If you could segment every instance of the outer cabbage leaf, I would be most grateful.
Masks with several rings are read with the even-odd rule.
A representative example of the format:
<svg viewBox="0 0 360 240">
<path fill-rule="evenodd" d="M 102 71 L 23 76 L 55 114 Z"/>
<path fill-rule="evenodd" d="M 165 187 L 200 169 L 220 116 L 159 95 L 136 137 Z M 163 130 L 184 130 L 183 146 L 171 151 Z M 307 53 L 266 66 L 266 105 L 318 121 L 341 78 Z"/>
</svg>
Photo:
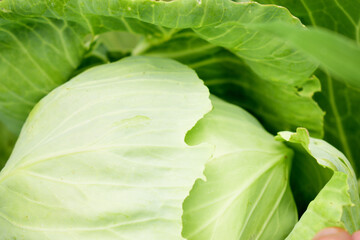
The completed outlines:
<svg viewBox="0 0 360 240">
<path fill-rule="evenodd" d="M 357 174 L 360 175 L 360 152 L 358 135 L 360 135 L 360 111 L 357 110 L 360 103 L 360 88 L 343 83 L 345 79 L 339 79 L 329 74 L 328 71 L 318 71 L 316 74 L 320 79 L 323 91 L 315 96 L 320 105 L 326 112 L 324 124 L 325 128 L 325 140 L 332 144 L 343 152 L 351 162 Z M 288 0 L 258 0 L 262 3 L 273 3 L 287 7 L 290 11 L 302 20 L 305 24 L 310 25 L 324 27 L 353 39 L 358 46 L 360 43 L 360 11 L 358 11 L 360 4 L 360 0 L 344 1 L 331 0 L 321 1 L 304 0 L 300 1 Z M 345 63 L 350 65 L 353 64 L 359 65 L 359 59 L 356 59 L 351 63 L 348 58 L 341 58 L 337 55 L 340 48 L 341 49 L 349 48 L 349 46 L 344 46 L 345 43 L 335 47 L 333 55 L 341 61 L 341 66 Z M 326 54 L 331 55 L 332 53 L 327 50 Z M 355 77 L 351 75 L 351 80 Z M 341 56 L 345 53 L 340 52 Z M 320 43 L 326 43 L 328 39 L 326 41 Z"/>
<path fill-rule="evenodd" d="M 193 70 L 172 60 L 146 57 L 132 57 L 114 63 L 93 68 L 81 74 L 52 92 L 39 102 L 33 110 L 25 124 L 12 155 L 0 176 L 0 239 L 18 239 L 37 240 L 41 239 L 64 240 L 157 239 L 181 239 L 182 220 L 182 204 L 197 178 L 201 177 L 205 163 L 210 157 L 214 147 L 208 145 L 190 146 L 185 143 L 185 135 L 211 108 L 208 90 Z"/>
<path fill-rule="evenodd" d="M 287 40 L 295 46 L 319 61 L 325 70 L 318 73 L 324 86 L 324 91 L 318 99 L 320 103 L 329 114 L 326 118 L 325 129 L 327 133 L 326 138 L 333 142 L 342 149 L 353 165 L 356 171 L 359 172 L 360 161 L 356 159 L 360 157 L 359 141 L 358 136 L 360 133 L 360 122 L 358 116 L 359 114 L 358 107 L 360 103 L 360 48 L 355 42 L 345 38 L 342 36 L 331 32 L 319 29 L 313 29 L 305 31 L 300 31 L 284 24 L 280 29 L 274 25 L 270 26 L 265 27 L 268 31 Z"/>
<path fill-rule="evenodd" d="M 353 232 L 360 228 L 360 203 L 356 177 L 351 165 L 343 154 L 325 141 L 309 137 L 307 130 L 300 127 L 296 133 L 286 132 L 280 132 L 277 138 L 281 140 L 299 144 L 322 166 L 333 170 L 334 174 L 330 180 L 320 192 L 313 202 L 311 202 L 307 210 L 297 224 L 292 232 L 287 238 L 288 240 L 305 239 L 310 239 L 319 231 L 323 228 L 335 226 L 344 227 L 351 232 Z"/>
<path fill-rule="evenodd" d="M 49 92 L 56 87 L 67 81 L 73 72 L 78 66 L 85 51 L 83 41 L 84 31 L 79 25 L 63 21 L 44 18 L 25 19 L 8 20 L 0 19 L 0 119 L 14 133 L 18 134 L 28 114 L 36 103 Z"/>
<path fill-rule="evenodd" d="M 292 16 L 285 8 L 272 5 L 261 5 L 255 2 L 237 3 L 227 0 L 209 0 L 163 1 L 141 0 L 134 1 L 130 0 L 113 1 L 96 0 L 92 1 L 86 0 L 61 0 L 51 1 L 3 0 L 0 4 L 0 8 L 16 13 L 35 15 L 69 19 L 83 23 L 90 23 L 86 20 L 88 16 L 101 19 L 105 16 L 111 18 L 110 22 L 123 19 L 135 19 L 158 26 L 169 28 L 192 28 L 204 39 L 216 45 L 227 48 L 242 58 L 258 75 L 273 81 L 290 82 L 294 83 L 301 82 L 308 78 L 316 68 L 315 64 L 310 61 L 301 53 L 287 46 L 283 41 L 260 32 L 248 28 L 249 24 L 279 21 L 287 22 L 302 28 L 300 21 Z M 105 22 L 100 25 L 107 26 Z"/>
<path fill-rule="evenodd" d="M 258 0 L 259 3 L 269 3 L 283 6 L 289 9 L 295 16 L 299 17 L 304 24 L 318 26 L 326 28 L 342 34 L 359 42 L 360 40 L 360 33 L 359 29 L 360 23 L 360 14 L 358 10 L 360 7 L 360 0 L 346 0 L 342 1 L 334 0 L 321 1 L 305 0 L 298 1 L 294 0 Z"/>
<path fill-rule="evenodd" d="M 217 98 L 212 97 L 213 110 L 200 120 L 188 134 L 186 139 L 189 144 L 209 143 L 216 146 L 213 157 L 207 164 L 204 172 L 206 180 L 198 180 L 191 191 L 189 197 L 184 201 L 183 230 L 183 235 L 186 239 L 195 240 L 225 239 L 229 240 L 248 239 L 269 240 L 267 239 L 283 240 L 291 230 L 297 221 L 297 210 L 289 186 L 289 174 L 292 155 L 292 151 L 274 140 L 273 136 L 266 132 L 256 119 L 248 113 L 237 106 L 229 104 Z"/>
<path fill-rule="evenodd" d="M 1 122 L 0 125 L 0 171 L 4 166 L 9 157 L 15 143 L 16 137 L 7 129 L 5 127 Z"/>
<path fill-rule="evenodd" d="M 269 131 L 275 134 L 279 131 L 284 130 L 295 131 L 297 127 L 301 126 L 309 129 L 312 136 L 319 137 L 323 137 L 323 112 L 317 104 L 312 98 L 315 92 L 320 91 L 320 84 L 318 79 L 314 77 L 297 84 L 290 83 L 279 83 L 270 81 L 262 78 L 257 75 L 239 58 L 225 49 L 216 46 L 198 37 L 194 32 L 186 30 L 176 33 L 168 41 L 156 44 L 146 40 L 140 45 L 147 46 L 143 51 L 135 53 L 149 56 L 170 57 L 188 65 L 196 71 L 200 78 L 204 80 L 211 92 L 218 96 L 242 107 L 249 111 L 256 116 Z"/>
<path fill-rule="evenodd" d="M 134 18 L 127 18 L 119 16 L 102 15 L 92 14 L 87 14 L 80 9 L 80 11 L 76 12 L 77 8 L 68 8 L 64 7 L 63 10 L 66 10 L 66 17 L 60 15 L 55 11 L 43 12 L 43 3 L 39 1 L 35 2 L 26 2 L 25 5 L 29 3 L 32 5 L 30 9 L 26 10 L 26 9 L 9 10 L 13 6 L 8 6 L 9 2 L 0 2 L 0 18 L 7 18 L 11 19 L 24 18 L 27 13 L 29 17 L 38 16 L 45 16 L 57 19 L 65 19 L 71 22 L 76 22 L 82 26 L 89 33 L 95 35 L 110 31 L 125 31 L 131 33 L 146 35 L 151 38 L 165 38 L 171 34 L 173 30 L 160 26 L 144 22 Z M 56 8 L 55 4 L 59 3 L 53 0 L 50 5 Z"/>
<path fill-rule="evenodd" d="M 360 87 L 360 70 L 359 66 L 360 62 L 360 48 L 355 41 L 350 40 L 339 34 L 323 29 L 309 27 L 308 29 L 299 29 L 287 24 L 278 23 L 276 24 L 270 24 L 260 25 L 260 28 L 273 34 L 285 40 L 296 48 L 301 50 L 320 63 L 320 66 L 351 87 L 359 89 Z"/>
</svg>

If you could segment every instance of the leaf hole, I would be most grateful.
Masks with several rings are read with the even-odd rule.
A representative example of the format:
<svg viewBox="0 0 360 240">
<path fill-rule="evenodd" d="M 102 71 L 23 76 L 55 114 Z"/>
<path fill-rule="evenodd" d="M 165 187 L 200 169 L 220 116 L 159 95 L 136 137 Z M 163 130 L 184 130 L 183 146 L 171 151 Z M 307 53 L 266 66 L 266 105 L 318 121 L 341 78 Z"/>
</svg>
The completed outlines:
<svg viewBox="0 0 360 240">
<path fill-rule="evenodd" d="M 303 87 L 299 86 L 295 86 L 295 87 L 297 91 L 298 92 L 299 92 L 303 91 Z"/>
</svg>

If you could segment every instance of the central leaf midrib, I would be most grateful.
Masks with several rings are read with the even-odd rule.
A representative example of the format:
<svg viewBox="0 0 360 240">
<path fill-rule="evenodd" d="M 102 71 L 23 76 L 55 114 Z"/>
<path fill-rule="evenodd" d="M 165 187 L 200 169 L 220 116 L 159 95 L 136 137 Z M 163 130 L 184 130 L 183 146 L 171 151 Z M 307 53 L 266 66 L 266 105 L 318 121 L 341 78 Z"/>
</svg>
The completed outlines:
<svg viewBox="0 0 360 240">
<path fill-rule="evenodd" d="M 336 130 L 337 128 L 339 138 L 345 154 L 351 164 L 356 172 L 357 172 L 356 165 L 355 165 L 351 150 L 348 143 L 343 126 L 339 112 L 336 104 L 334 92 L 332 80 L 331 76 L 326 72 L 325 71 L 326 77 L 326 79 L 328 87 L 328 93 L 330 106 L 332 110 L 335 119 L 336 125 Z"/>
</svg>

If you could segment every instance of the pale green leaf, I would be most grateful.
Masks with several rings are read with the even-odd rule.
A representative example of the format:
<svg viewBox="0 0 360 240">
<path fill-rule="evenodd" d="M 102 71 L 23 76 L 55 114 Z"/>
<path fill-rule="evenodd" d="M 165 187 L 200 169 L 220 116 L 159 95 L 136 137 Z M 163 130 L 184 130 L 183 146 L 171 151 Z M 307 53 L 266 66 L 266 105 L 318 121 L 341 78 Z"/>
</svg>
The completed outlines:
<svg viewBox="0 0 360 240">
<path fill-rule="evenodd" d="M 326 227 L 331 227 L 336 226 L 341 227 L 345 227 L 348 231 L 353 232 L 360 227 L 360 203 L 356 177 L 351 165 L 344 155 L 335 148 L 326 142 L 320 139 L 310 138 L 307 129 L 299 128 L 296 133 L 288 132 L 280 132 L 277 138 L 281 140 L 299 144 L 311 155 L 318 164 L 335 172 L 330 180 L 320 192 L 318 196 L 311 202 L 307 210 L 301 218 L 299 222 L 287 239 L 291 240 L 304 239 L 311 239 L 317 232 Z"/>
<path fill-rule="evenodd" d="M 182 221 L 182 204 L 197 178 L 202 177 L 205 162 L 209 159 L 214 147 L 208 145 L 190 146 L 185 143 L 185 135 L 211 108 L 208 90 L 193 70 L 172 60 L 146 57 L 132 57 L 114 63 L 93 68 L 81 74 L 52 92 L 39 102 L 31 113 L 25 124 L 12 155 L 0 176 L 0 239 L 55 240 L 94 240 L 135 239 L 140 240 L 181 239 Z"/>
<path fill-rule="evenodd" d="M 288 143 L 289 147 L 293 149 L 295 153 L 293 159 L 290 177 L 290 184 L 294 197 L 297 206 L 298 212 L 300 216 L 305 212 L 309 205 L 315 198 L 328 182 L 333 175 L 333 171 L 327 168 L 320 166 L 306 151 L 303 147 L 298 144 L 294 144 Z"/>
<path fill-rule="evenodd" d="M 183 236 L 190 240 L 211 240 L 224 239 L 228 240 L 249 239 L 266 240 L 270 239 L 277 240 L 283 240 L 291 230 L 297 221 L 297 210 L 289 186 L 289 174 L 291 163 L 292 151 L 273 139 L 273 136 L 266 132 L 254 117 L 237 106 L 229 104 L 217 98 L 212 97 L 213 110 L 200 120 L 188 134 L 186 139 L 189 144 L 209 143 L 216 146 L 213 158 L 207 163 L 204 173 L 206 180 L 198 180 L 184 203 L 183 228 Z"/>
<path fill-rule="evenodd" d="M 347 175 L 341 172 L 336 172 L 333 176 L 317 196 L 309 205 L 307 209 L 286 240 L 310 240 L 321 230 L 328 227 L 336 227 L 345 228 L 345 226 L 341 219 L 343 214 L 344 208 L 351 206 L 352 203 L 348 194 L 349 188 L 347 184 Z"/>
</svg>

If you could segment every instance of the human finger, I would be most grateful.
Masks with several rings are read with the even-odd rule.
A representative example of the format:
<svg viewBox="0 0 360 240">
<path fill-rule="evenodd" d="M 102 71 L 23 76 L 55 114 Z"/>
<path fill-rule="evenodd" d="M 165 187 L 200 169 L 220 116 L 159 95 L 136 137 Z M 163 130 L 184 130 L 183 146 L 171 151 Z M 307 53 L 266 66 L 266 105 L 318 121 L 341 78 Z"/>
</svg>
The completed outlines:
<svg viewBox="0 0 360 240">
<path fill-rule="evenodd" d="M 360 231 L 358 231 L 356 232 L 352 235 L 352 240 L 360 240 Z"/>
<path fill-rule="evenodd" d="M 343 229 L 335 227 L 330 227 L 332 228 L 328 228 L 324 229 L 318 233 L 316 235 L 313 239 L 314 240 L 353 240 L 350 234 Z"/>
</svg>

